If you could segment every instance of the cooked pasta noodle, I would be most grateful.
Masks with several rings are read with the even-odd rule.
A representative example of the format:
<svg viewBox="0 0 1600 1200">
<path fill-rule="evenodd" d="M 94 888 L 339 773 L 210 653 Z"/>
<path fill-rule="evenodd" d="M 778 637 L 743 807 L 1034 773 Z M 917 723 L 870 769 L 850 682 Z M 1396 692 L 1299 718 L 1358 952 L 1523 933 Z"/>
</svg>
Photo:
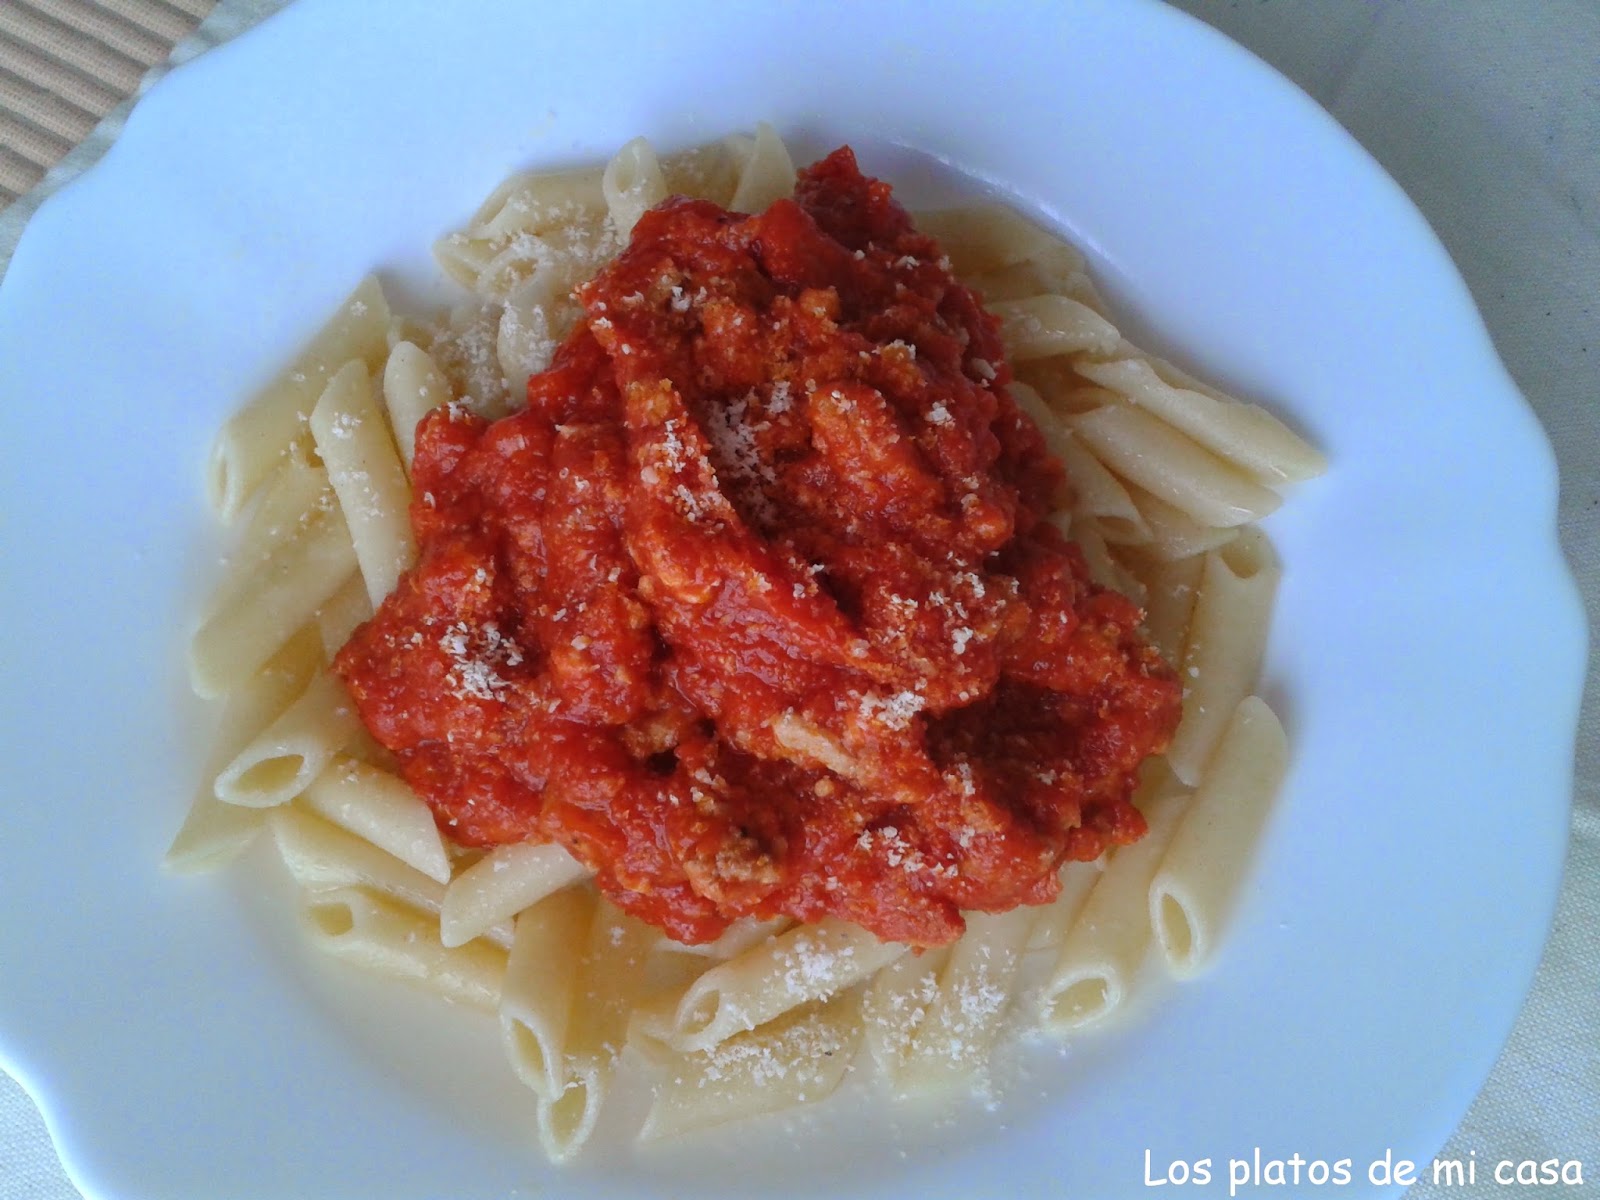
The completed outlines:
<svg viewBox="0 0 1600 1200">
<path fill-rule="evenodd" d="M 366 969 L 405 980 L 445 997 L 492 1013 L 498 1008 L 506 957 L 504 949 L 481 941 L 455 949 L 447 949 L 438 942 L 436 922 L 361 886 L 303 893 L 301 904 L 311 942 L 329 954 Z"/>
<path fill-rule="evenodd" d="M 825 1004 L 797 1009 L 758 1029 L 736 1035 L 708 1050 L 688 1053 L 667 1060 L 640 1135 L 647 1142 L 824 1100 L 837 1089 L 849 1069 L 862 1036 L 858 997 L 848 993 Z"/>
<path fill-rule="evenodd" d="M 458 945 L 592 874 L 560 845 L 520 843 L 495 848 L 471 866 L 454 874 L 445 893 L 441 919 L 441 935 L 445 945 Z"/>
<path fill-rule="evenodd" d="M 214 445 L 207 483 L 212 504 L 221 517 L 231 520 L 303 434 L 303 424 L 333 373 L 353 358 L 374 367 L 380 364 L 387 349 L 388 305 L 376 280 L 369 277 L 353 292 L 295 362 L 252 401 L 225 424 Z"/>
<path fill-rule="evenodd" d="M 1200 445 L 1240 467 L 1261 483 L 1277 483 L 1304 480 L 1322 473 L 1326 465 L 1322 456 L 1264 409 L 1168 382 L 1161 374 L 1157 362 L 1145 358 L 1125 342 L 1117 348 L 1123 355 L 1106 361 L 1083 360 L 1075 367 L 1080 374 L 1134 402 L 1193 438 Z"/>
<path fill-rule="evenodd" d="M 295 632 L 311 621 L 356 567 L 355 551 L 337 513 L 323 513 L 309 522 L 260 564 L 248 569 L 239 583 L 224 582 L 219 602 L 195 634 L 190 645 L 191 680 L 197 694 L 210 699 L 233 692 L 259 670 Z"/>
<path fill-rule="evenodd" d="M 439 883 L 448 883 L 452 873 L 449 857 L 430 811 L 401 778 L 350 757 L 336 756 L 302 793 L 303 802 L 320 815 L 380 847 Z"/>
<path fill-rule="evenodd" d="M 374 610 L 365 584 L 358 574 L 353 574 L 346 582 L 315 614 L 314 620 L 323 645 L 325 657 L 330 661 L 359 625 L 371 618 Z"/>
<path fill-rule="evenodd" d="M 1206 525 L 1178 508 L 1130 483 L 1127 490 L 1151 534 L 1147 547 L 1149 553 L 1158 559 L 1173 562 L 1190 559 L 1227 544 L 1237 537 L 1238 527 Z"/>
<path fill-rule="evenodd" d="M 593 910 L 586 946 L 577 964 L 577 983 L 559 1070 L 560 1089 L 554 1097 L 538 1097 L 538 1127 L 544 1149 L 553 1161 L 564 1162 L 577 1153 L 592 1134 L 624 1048 L 630 1017 L 645 988 L 646 962 L 656 937 L 654 929 L 624 914 L 602 898 Z"/>
<path fill-rule="evenodd" d="M 883 1076 L 897 1087 L 916 1038 L 939 998 L 939 976 L 950 954 L 949 948 L 937 947 L 919 954 L 902 955 L 876 973 L 866 986 L 863 1003 L 865 1045 Z"/>
<path fill-rule="evenodd" d="M 334 675 L 325 672 L 312 680 L 300 697 L 238 753 L 218 774 L 215 787 L 217 798 L 236 805 L 265 808 L 285 803 L 302 793 L 358 731 L 359 721 L 342 683 Z"/>
<path fill-rule="evenodd" d="M 348 526 L 356 558 L 374 606 L 393 590 L 401 574 L 413 564 L 417 555 L 408 518 L 410 490 L 389 429 L 374 398 L 366 364 L 353 360 L 335 373 L 308 417 L 316 444 Z"/>
<path fill-rule="evenodd" d="M 304 688 L 320 665 L 315 631 L 308 627 L 295 636 L 250 680 L 230 694 L 215 736 L 215 747 L 203 776 L 205 780 L 163 862 L 171 871 L 186 872 L 215 869 L 229 861 L 254 839 L 263 824 L 263 812 L 224 803 L 216 798 L 213 782 L 217 773 L 247 742 L 272 723 Z"/>
<path fill-rule="evenodd" d="M 1255 845 L 1287 768 L 1287 744 L 1281 724 L 1263 701 L 1251 695 L 1239 703 L 1226 728 L 1212 766 L 1176 829 L 1149 891 L 1149 914 L 1163 958 L 1173 974 L 1183 979 L 1197 973 L 1214 953 L 1221 925 L 1238 892 L 1246 867 L 1247 848 Z"/>
<path fill-rule="evenodd" d="M 1119 336 L 1114 326 L 1086 305 L 1063 295 L 1041 295 L 1028 298 L 992 303 L 989 308 L 1001 320 L 1001 334 L 1011 361 L 1020 362 L 1079 352 L 1105 352 L 1117 346 Z"/>
<path fill-rule="evenodd" d="M 425 350 L 409 341 L 401 341 L 391 349 L 383 371 L 383 394 L 389 420 L 401 459 L 408 474 L 413 458 L 416 425 L 428 411 L 452 399 L 450 387 L 437 365 Z"/>
<path fill-rule="evenodd" d="M 261 499 L 253 507 L 235 555 L 237 561 L 263 563 L 281 546 L 305 530 L 318 516 L 333 511 L 336 501 L 325 470 L 310 462 L 300 443 L 293 443 L 285 459 L 261 486 Z M 242 580 L 244 576 L 240 571 L 233 577 Z"/>
<path fill-rule="evenodd" d="M 612 223 L 619 238 L 626 238 L 639 218 L 646 211 L 665 199 L 668 194 L 662 170 L 654 151 L 644 138 L 635 138 L 619 150 L 602 174 L 602 189 Z"/>
<path fill-rule="evenodd" d="M 748 155 L 744 162 L 729 206 L 735 211 L 754 212 L 763 210 L 776 200 L 790 195 L 794 187 L 795 169 L 787 149 L 772 127 L 764 123 L 759 125 Z"/>
<path fill-rule="evenodd" d="M 1056 961 L 1042 991 L 1045 1024 L 1060 1031 L 1079 1029 L 1104 1021 L 1123 1004 L 1152 938 L 1147 895 L 1174 826 L 1189 800 L 1187 793 L 1167 793 L 1150 804 L 1145 812 L 1151 829 L 1142 840 L 1113 852 L 1105 869 L 1061 943 Z"/>
<path fill-rule="evenodd" d="M 939 975 L 937 995 L 911 1038 L 899 1071 L 898 1085 L 902 1092 L 939 1092 L 986 1079 L 989 1060 L 1012 1002 L 1035 913 L 1024 906 L 1001 914 L 973 913 L 967 917 L 967 932 L 951 949 Z"/>
<path fill-rule="evenodd" d="M 531 905 L 517 917 L 499 1015 L 506 1051 L 520 1079 L 546 1102 L 556 1102 L 566 1087 L 566 1046 L 578 984 L 576 965 L 581 962 L 585 940 L 595 912 L 595 893 L 586 889 L 572 888 L 551 895 Z"/>
<path fill-rule="evenodd" d="M 1175 774 L 1190 786 L 1198 785 L 1235 706 L 1253 689 L 1264 653 L 1266 632 L 1280 573 L 1273 550 L 1264 535 L 1253 527 L 1229 544 L 1206 555 L 1180 663 L 1180 673 L 1185 686 L 1184 714 L 1166 758 Z"/>
<path fill-rule="evenodd" d="M 830 918 L 814 926 L 802 927 L 751 948 L 739 957 L 710 968 L 685 994 L 674 1017 L 672 1043 L 681 1050 L 701 1050 L 719 1043 L 735 1033 L 757 1028 L 785 1012 L 833 994 L 862 980 L 905 952 L 906 947 L 881 941 L 866 931 Z"/>
<path fill-rule="evenodd" d="M 1158 418 L 1130 404 L 1110 404 L 1070 418 L 1070 424 L 1082 442 L 1116 473 L 1136 484 L 1200 524 L 1225 527 L 1241 525 L 1269 514 L 1279 506 L 1281 498 Z"/>
<path fill-rule="evenodd" d="M 1105 864 L 1103 859 L 1089 862 L 1071 862 L 1061 870 L 1061 889 L 1056 899 L 1038 911 L 1031 929 L 1027 947 L 1031 951 L 1051 950 L 1058 946 L 1065 934 L 1074 924 L 1088 895 L 1098 881 Z"/>
<path fill-rule="evenodd" d="M 1002 204 L 987 203 L 941 210 L 923 211 L 916 213 L 917 228 L 935 238 L 951 261 L 957 275 L 967 277 L 1025 263 L 1063 270 L 1067 275 L 1081 273 L 1087 266 L 1077 249 Z"/>
</svg>

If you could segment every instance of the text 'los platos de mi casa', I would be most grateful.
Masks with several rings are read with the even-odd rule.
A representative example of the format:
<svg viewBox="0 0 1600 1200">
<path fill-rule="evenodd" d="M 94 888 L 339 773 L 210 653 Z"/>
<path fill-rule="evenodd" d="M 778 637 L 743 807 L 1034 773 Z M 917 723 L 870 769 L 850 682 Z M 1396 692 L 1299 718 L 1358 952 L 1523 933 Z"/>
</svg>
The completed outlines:
<svg viewBox="0 0 1600 1200">
<path fill-rule="evenodd" d="M 1144 1153 L 1143 1184 L 1148 1188 L 1175 1186 L 1207 1187 L 1221 1184 L 1225 1174 L 1230 1197 L 1249 1187 L 1343 1187 L 1361 1179 L 1374 1186 L 1406 1186 L 1425 1181 L 1440 1187 L 1472 1187 L 1492 1183 L 1501 1186 L 1581 1186 L 1584 1180 L 1581 1160 L 1553 1158 L 1543 1160 L 1503 1158 L 1480 1163 L 1474 1153 L 1463 1159 L 1440 1157 L 1425 1165 L 1395 1155 L 1391 1149 L 1366 1163 L 1364 1169 L 1348 1156 L 1334 1160 L 1306 1157 L 1296 1152 L 1284 1158 L 1265 1156 L 1258 1146 L 1249 1157 L 1228 1157 L 1225 1173 L 1210 1156 L 1193 1160 L 1175 1158 L 1162 1162 L 1147 1149 Z"/>
</svg>

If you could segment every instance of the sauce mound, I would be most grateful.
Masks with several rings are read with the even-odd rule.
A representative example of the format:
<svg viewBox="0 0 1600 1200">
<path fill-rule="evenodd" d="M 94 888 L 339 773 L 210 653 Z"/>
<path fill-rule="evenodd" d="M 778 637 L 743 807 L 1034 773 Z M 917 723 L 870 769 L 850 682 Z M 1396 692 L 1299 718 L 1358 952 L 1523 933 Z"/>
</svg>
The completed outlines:
<svg viewBox="0 0 1600 1200">
<path fill-rule="evenodd" d="M 556 840 L 591 868 L 613 902 L 685 942 L 709 941 L 740 916 L 843 917 L 887 939 L 932 947 L 959 936 L 963 909 L 998 911 L 1052 899 L 1060 865 L 1140 838 L 1145 822 L 1129 800 L 1140 761 L 1164 749 L 1179 716 L 1173 673 L 1139 634 L 1136 605 L 1089 582 L 1082 556 L 1047 520 L 1067 488 L 1035 425 L 1013 404 L 996 324 L 880 182 L 863 176 L 846 147 L 801 173 L 794 197 L 751 217 L 675 198 L 642 216 L 624 253 L 578 293 L 585 316 L 548 371 L 529 380 L 527 409 L 490 424 L 454 405 L 432 412 L 417 429 L 411 515 L 421 559 L 335 661 L 366 723 L 455 842 L 470 846 Z"/>
</svg>

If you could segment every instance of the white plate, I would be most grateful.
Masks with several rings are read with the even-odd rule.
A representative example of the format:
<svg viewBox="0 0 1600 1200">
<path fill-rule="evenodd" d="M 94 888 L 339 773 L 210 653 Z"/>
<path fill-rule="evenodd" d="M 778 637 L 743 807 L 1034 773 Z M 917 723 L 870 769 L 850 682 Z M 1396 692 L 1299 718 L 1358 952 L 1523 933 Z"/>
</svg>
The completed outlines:
<svg viewBox="0 0 1600 1200">
<path fill-rule="evenodd" d="M 1555 467 L 1539 428 L 1499 365 L 1455 269 L 1400 190 L 1310 101 L 1227 41 L 1168 9 L 1118 0 L 956 7 L 836 2 L 764 7 L 489 3 L 364 5 L 304 0 L 253 33 L 177 72 L 146 97 L 106 161 L 45 206 L 27 230 L 0 293 L 0 435 L 7 584 L 0 602 L 10 791 L 0 855 L 0 1057 L 40 1101 L 71 1176 L 93 1197 L 384 1197 L 649 1194 L 934 1197 L 1144 1194 L 1144 1161 L 1251 1156 L 1353 1158 L 1351 1197 L 1370 1193 L 1364 1168 L 1385 1152 L 1426 1162 L 1462 1114 L 1488 1071 L 1528 986 L 1551 917 L 1564 841 L 1584 632 L 1554 534 Z M 400 1000 L 353 1021 L 373 990 L 305 960 L 263 910 L 264 884 L 165 879 L 155 866 L 193 788 L 204 714 L 186 695 L 182 649 L 219 544 L 201 501 L 201 465 L 214 429 L 370 268 L 415 296 L 437 280 L 424 251 L 512 167 L 595 158 L 640 131 L 671 148 L 765 119 L 816 146 L 850 139 L 890 177 L 933 158 L 1001 187 L 1084 242 L 1119 306 L 1187 365 L 1274 407 L 1328 451 L 1331 475 L 1299 490 L 1272 525 L 1287 565 L 1265 684 L 1295 747 L 1293 774 L 1220 963 L 1202 982 L 1164 993 L 1128 1028 L 1034 1063 L 1001 1113 L 880 1139 L 877 1124 L 824 1119 L 757 1137 L 736 1132 L 665 1157 L 617 1155 L 562 1175 L 539 1162 L 514 1099 L 487 1115 L 474 1090 L 499 1067 L 453 1067 L 416 1031 L 421 1011 Z"/>
</svg>

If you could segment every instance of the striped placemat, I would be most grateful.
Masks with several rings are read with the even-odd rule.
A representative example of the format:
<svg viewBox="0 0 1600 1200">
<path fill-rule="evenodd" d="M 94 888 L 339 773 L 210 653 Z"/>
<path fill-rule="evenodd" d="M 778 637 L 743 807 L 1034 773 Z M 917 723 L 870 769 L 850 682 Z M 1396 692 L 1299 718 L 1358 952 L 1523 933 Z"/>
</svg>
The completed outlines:
<svg viewBox="0 0 1600 1200">
<path fill-rule="evenodd" d="M 0 209 L 33 187 L 49 168 L 86 137 L 104 115 L 135 91 L 147 69 L 165 61 L 175 45 L 187 36 L 212 9 L 216 0 L 0 0 Z"/>
</svg>

